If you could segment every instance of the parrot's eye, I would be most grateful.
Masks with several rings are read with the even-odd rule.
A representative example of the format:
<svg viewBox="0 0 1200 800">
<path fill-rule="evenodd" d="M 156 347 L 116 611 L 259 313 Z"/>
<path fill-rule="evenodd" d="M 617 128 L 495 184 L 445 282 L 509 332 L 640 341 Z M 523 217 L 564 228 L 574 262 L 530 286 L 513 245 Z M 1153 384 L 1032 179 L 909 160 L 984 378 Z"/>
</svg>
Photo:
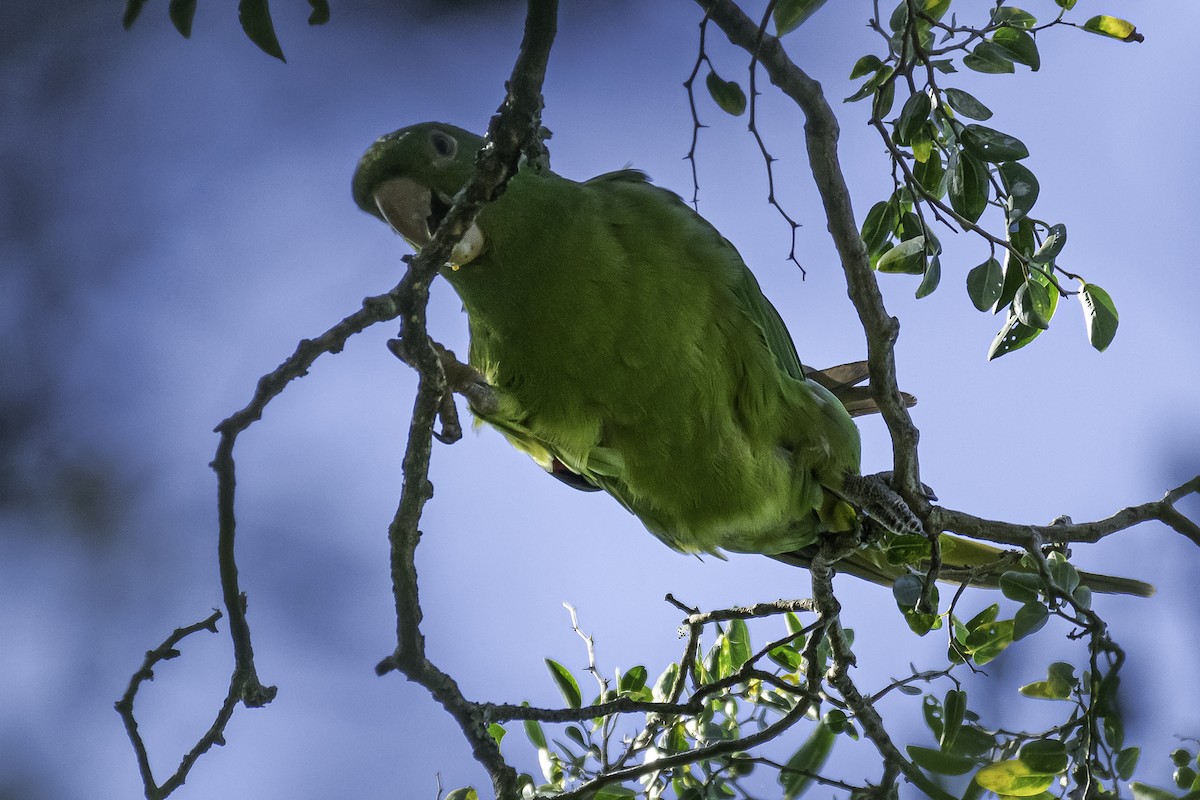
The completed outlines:
<svg viewBox="0 0 1200 800">
<path fill-rule="evenodd" d="M 456 150 L 456 141 L 450 136 L 440 131 L 434 131 L 431 135 L 431 142 L 435 151 L 441 156 L 449 158 L 455 154 Z"/>
</svg>

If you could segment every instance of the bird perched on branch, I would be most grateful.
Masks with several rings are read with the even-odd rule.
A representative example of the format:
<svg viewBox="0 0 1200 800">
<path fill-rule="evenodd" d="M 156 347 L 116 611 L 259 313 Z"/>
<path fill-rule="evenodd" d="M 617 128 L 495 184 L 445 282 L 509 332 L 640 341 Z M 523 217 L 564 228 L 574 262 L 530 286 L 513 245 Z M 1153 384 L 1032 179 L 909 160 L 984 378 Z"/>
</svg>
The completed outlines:
<svg viewBox="0 0 1200 800">
<path fill-rule="evenodd" d="M 691 553 L 754 552 L 805 565 L 822 534 L 859 534 L 865 516 L 898 535 L 923 536 L 921 524 L 883 480 L 860 476 L 860 434 L 850 415 L 874 411 L 861 362 L 820 372 L 803 367 L 784 324 L 733 246 L 675 194 L 652 185 L 643 173 L 626 168 L 577 183 L 532 163 L 523 165 L 501 196 L 484 206 L 441 272 L 463 300 L 470 328 L 469 368 L 443 353 L 451 387 L 468 397 L 472 411 L 553 475 L 575 488 L 605 490 L 640 519 L 653 534 L 675 550 Z M 427 243 L 471 176 L 484 139 L 452 125 L 424 122 L 381 137 L 365 152 L 353 177 L 354 201 L 419 249 Z M 909 568 L 888 562 L 878 548 L 864 547 L 837 563 L 839 570 L 888 584 Z M 980 543 L 942 535 L 947 567 L 967 568 L 995 563 L 1000 551 Z M 1143 593 L 1142 583 L 1088 575 L 1094 590 Z"/>
</svg>

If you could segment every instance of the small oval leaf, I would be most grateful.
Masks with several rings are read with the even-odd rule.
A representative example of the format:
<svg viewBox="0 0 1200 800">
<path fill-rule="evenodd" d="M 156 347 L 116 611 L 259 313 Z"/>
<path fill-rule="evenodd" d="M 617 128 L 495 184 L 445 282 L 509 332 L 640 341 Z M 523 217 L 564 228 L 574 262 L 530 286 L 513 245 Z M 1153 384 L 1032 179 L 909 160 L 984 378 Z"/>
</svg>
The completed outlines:
<svg viewBox="0 0 1200 800">
<path fill-rule="evenodd" d="M 1119 321 L 1116 308 L 1107 292 L 1094 284 L 1084 284 L 1078 296 L 1083 307 L 1089 341 L 1097 351 L 1105 351 L 1115 336 Z"/>
<path fill-rule="evenodd" d="M 706 79 L 706 85 L 711 96 L 721 109 L 732 116 L 739 116 L 745 112 L 746 106 L 746 97 L 740 85 L 734 81 L 725 81 L 714 72 L 710 71 Z"/>
</svg>

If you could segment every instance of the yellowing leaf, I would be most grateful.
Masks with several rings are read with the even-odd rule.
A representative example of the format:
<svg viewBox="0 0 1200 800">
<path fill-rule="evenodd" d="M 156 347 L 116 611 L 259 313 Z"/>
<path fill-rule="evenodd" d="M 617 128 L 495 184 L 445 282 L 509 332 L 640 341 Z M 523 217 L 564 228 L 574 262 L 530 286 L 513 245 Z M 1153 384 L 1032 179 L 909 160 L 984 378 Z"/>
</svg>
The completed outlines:
<svg viewBox="0 0 1200 800">
<path fill-rule="evenodd" d="M 1136 27 L 1127 20 L 1107 15 L 1097 15 L 1086 21 L 1082 26 L 1084 30 L 1128 42 L 1144 42 L 1144 36 L 1136 31 Z"/>
<path fill-rule="evenodd" d="M 1030 797 L 1041 793 L 1054 783 L 1055 776 L 1034 773 L 1023 762 L 1016 760 L 1009 760 L 988 765 L 979 770 L 974 779 L 981 787 L 997 794 L 1020 797 Z"/>
</svg>

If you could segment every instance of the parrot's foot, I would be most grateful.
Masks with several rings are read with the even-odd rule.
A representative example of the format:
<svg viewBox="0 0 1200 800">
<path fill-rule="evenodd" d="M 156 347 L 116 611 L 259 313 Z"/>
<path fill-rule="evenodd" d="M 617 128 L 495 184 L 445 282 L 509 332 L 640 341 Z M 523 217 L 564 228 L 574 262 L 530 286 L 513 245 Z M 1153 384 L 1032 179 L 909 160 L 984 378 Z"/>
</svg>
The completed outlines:
<svg viewBox="0 0 1200 800">
<path fill-rule="evenodd" d="M 452 444 L 462 438 L 462 432 L 452 394 L 462 394 L 476 414 L 485 416 L 496 411 L 499 404 L 494 390 L 477 370 L 458 361 L 454 353 L 437 343 L 432 342 L 442 367 L 450 391 L 443 396 L 438 412 L 442 425 L 442 430 L 433 432 L 434 437 L 444 444 Z M 387 341 L 388 349 L 400 360 L 412 365 L 403 341 L 398 338 Z"/>
<path fill-rule="evenodd" d="M 924 536 L 925 532 L 923 525 L 902 498 L 892 488 L 889 481 L 890 473 L 883 473 L 875 475 L 863 476 L 848 473 L 844 478 L 840 494 L 848 501 L 862 510 L 866 515 L 893 533 Z"/>
</svg>

